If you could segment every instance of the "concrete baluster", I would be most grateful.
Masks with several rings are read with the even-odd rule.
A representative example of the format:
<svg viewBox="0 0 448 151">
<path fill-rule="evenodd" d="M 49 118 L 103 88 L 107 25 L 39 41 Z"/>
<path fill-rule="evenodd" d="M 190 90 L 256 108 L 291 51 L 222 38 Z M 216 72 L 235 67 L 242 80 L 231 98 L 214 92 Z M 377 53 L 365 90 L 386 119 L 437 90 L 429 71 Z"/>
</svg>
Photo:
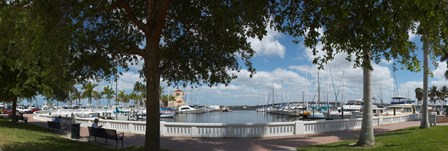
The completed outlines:
<svg viewBox="0 0 448 151">
<path fill-rule="evenodd" d="M 297 135 L 301 134 L 305 134 L 305 126 L 303 121 L 295 121 L 295 127 L 294 134 Z"/>
</svg>

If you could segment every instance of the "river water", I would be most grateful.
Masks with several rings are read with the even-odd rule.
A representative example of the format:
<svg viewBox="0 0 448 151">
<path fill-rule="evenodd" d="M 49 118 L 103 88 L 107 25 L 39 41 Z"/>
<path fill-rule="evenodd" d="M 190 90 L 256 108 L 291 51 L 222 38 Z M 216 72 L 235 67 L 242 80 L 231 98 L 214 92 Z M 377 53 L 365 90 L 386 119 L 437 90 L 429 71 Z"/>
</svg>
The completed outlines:
<svg viewBox="0 0 448 151">
<path fill-rule="evenodd" d="M 285 115 L 270 114 L 263 112 L 258 112 L 254 110 L 235 110 L 231 112 L 210 112 L 199 114 L 176 114 L 175 118 L 161 118 L 161 121 L 177 122 L 198 123 L 256 123 L 277 122 L 282 122 L 295 121 L 299 120 L 299 117 L 289 117 Z"/>
</svg>

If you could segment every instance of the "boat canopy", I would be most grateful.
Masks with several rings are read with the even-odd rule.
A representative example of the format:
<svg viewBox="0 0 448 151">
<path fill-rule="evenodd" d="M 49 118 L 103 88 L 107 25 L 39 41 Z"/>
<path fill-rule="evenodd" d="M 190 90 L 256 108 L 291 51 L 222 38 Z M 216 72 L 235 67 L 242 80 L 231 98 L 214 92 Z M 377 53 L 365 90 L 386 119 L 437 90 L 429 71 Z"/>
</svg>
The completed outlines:
<svg viewBox="0 0 448 151">
<path fill-rule="evenodd" d="M 412 104 L 416 101 L 414 101 L 409 98 L 403 97 L 397 96 L 399 97 L 392 97 L 391 104 Z"/>
<path fill-rule="evenodd" d="M 175 110 L 172 108 L 161 108 L 159 109 L 163 111 L 168 110 Z"/>
</svg>

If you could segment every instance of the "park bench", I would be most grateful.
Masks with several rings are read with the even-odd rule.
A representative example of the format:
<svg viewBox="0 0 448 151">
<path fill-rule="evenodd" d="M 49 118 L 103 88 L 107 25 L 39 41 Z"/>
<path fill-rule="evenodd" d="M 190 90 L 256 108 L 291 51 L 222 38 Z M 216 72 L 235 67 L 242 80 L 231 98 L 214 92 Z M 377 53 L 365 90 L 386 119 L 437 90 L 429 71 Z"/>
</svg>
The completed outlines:
<svg viewBox="0 0 448 151">
<path fill-rule="evenodd" d="M 58 130 L 62 130 L 62 128 L 61 123 L 51 122 L 53 121 L 47 121 L 48 127 L 48 128 L 58 131 Z"/>
<path fill-rule="evenodd" d="M 24 122 L 25 123 L 27 123 L 28 119 L 26 117 L 22 116 L 17 116 L 17 120 L 18 118 L 17 122 L 18 121 L 20 120 Z"/>
<path fill-rule="evenodd" d="M 124 134 L 122 133 L 117 134 L 116 130 L 110 129 L 98 128 L 88 127 L 89 133 L 88 143 L 89 141 L 90 143 L 90 138 L 93 137 L 95 138 L 95 142 L 96 141 L 96 137 L 104 138 L 106 143 L 108 138 L 116 141 L 116 149 L 118 146 L 118 141 L 121 140 L 122 142 L 122 147 L 124 147 Z"/>
</svg>

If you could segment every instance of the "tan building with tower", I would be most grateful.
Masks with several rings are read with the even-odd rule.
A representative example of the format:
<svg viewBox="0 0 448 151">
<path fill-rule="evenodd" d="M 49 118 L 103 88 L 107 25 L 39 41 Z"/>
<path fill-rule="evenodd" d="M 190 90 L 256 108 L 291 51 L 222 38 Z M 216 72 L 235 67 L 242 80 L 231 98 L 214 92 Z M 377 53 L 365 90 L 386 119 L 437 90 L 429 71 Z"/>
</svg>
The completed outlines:
<svg viewBox="0 0 448 151">
<path fill-rule="evenodd" d="M 178 89 L 179 90 L 175 90 L 173 93 L 173 95 L 175 99 L 174 101 L 169 101 L 168 104 L 169 107 L 178 107 L 185 104 L 184 99 L 184 93 L 183 91 Z"/>
</svg>

